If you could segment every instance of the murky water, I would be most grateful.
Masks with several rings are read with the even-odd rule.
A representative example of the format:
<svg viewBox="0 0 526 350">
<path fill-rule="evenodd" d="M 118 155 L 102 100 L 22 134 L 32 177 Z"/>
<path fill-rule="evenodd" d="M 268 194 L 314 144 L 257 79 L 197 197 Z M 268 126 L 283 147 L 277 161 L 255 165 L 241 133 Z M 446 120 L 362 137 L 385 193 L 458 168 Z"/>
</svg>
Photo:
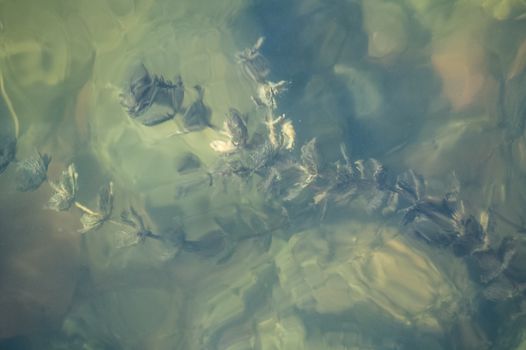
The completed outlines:
<svg viewBox="0 0 526 350">
<path fill-rule="evenodd" d="M 526 345 L 526 244 L 525 235 L 526 181 L 526 7 L 521 0 L 333 1 L 307 0 L 275 1 L 53 0 L 0 0 L 0 349 L 523 349 Z"/>
</svg>

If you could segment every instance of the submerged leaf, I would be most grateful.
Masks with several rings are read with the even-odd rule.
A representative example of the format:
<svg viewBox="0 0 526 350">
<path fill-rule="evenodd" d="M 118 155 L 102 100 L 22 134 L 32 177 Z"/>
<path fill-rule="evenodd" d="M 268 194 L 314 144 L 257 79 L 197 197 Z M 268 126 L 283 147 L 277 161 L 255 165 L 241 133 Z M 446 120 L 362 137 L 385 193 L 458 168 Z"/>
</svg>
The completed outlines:
<svg viewBox="0 0 526 350">
<path fill-rule="evenodd" d="M 51 160 L 50 156 L 46 154 L 43 155 L 38 152 L 37 154 L 27 159 L 21 161 L 17 164 L 16 171 L 16 190 L 23 192 L 34 191 L 39 188 L 42 183 L 47 179 L 47 174 L 48 166 Z"/>
<path fill-rule="evenodd" d="M 145 126 L 154 126 L 173 118 L 181 109 L 184 96 L 184 85 L 180 76 L 176 76 L 175 83 L 165 79 L 163 77 L 150 74 L 142 63 L 129 81 L 129 86 L 121 96 L 121 103 L 126 109 L 129 116 Z"/>
<path fill-rule="evenodd" d="M 197 85 L 193 87 L 197 93 L 197 97 L 195 101 L 191 104 L 185 112 L 183 116 L 183 121 L 186 131 L 196 131 L 211 126 L 210 121 L 210 109 L 205 105 L 203 101 L 204 95 L 204 90 L 201 86 Z"/>
<path fill-rule="evenodd" d="M 99 229 L 102 225 L 104 223 L 105 219 L 102 214 L 98 213 L 90 213 L 86 212 L 81 216 L 80 221 L 82 225 L 82 229 L 78 231 L 82 233 L 87 233 L 87 232 Z"/>
<path fill-rule="evenodd" d="M 261 54 L 259 50 L 264 42 L 264 37 L 260 37 L 256 42 L 253 47 L 249 48 L 245 48 L 242 52 L 237 53 L 236 56 L 238 63 L 242 66 L 244 71 L 248 78 L 252 80 L 257 83 L 261 83 L 265 82 L 266 78 L 270 72 L 270 67 L 268 62 L 266 58 Z"/>
<path fill-rule="evenodd" d="M 257 96 L 252 96 L 253 102 L 259 107 L 265 107 L 271 110 L 277 110 L 277 98 L 282 92 L 286 91 L 289 83 L 283 80 L 278 82 L 264 82 L 259 84 L 257 92 L 258 92 Z"/>
<path fill-rule="evenodd" d="M 133 118 L 137 117 L 150 107 L 154 100 L 158 89 L 155 83 L 155 79 L 150 75 L 143 63 L 133 75 L 130 82 L 129 91 L 121 96 L 121 104 L 126 108 L 129 115 Z"/>
<path fill-rule="evenodd" d="M 49 200 L 47 207 L 50 209 L 57 211 L 63 211 L 67 210 L 72 206 L 75 201 L 78 189 L 77 182 L 78 178 L 78 174 L 76 171 L 75 166 L 72 162 L 68 167 L 61 175 L 58 183 L 50 182 L 50 186 L 52 187 L 55 192 Z"/>
<path fill-rule="evenodd" d="M 261 146 L 254 151 L 249 154 L 246 164 L 247 164 L 248 168 L 252 170 L 252 172 L 257 172 L 271 165 L 274 161 L 278 155 L 277 151 L 271 144 L 266 142 Z"/>
<path fill-rule="evenodd" d="M 225 124 L 224 128 L 226 133 L 230 138 L 232 144 L 236 147 L 242 148 L 246 146 L 248 139 L 248 132 L 247 127 L 245 122 L 242 118 L 240 112 L 234 108 L 230 108 Z"/>
<path fill-rule="evenodd" d="M 281 127 L 282 143 L 282 147 L 287 150 L 291 150 L 294 148 L 296 136 L 296 133 L 292 123 L 290 120 L 285 120 L 282 125 Z"/>
<path fill-rule="evenodd" d="M 145 224 L 143 219 L 134 208 L 133 206 L 130 206 L 128 210 L 123 211 L 121 214 L 121 219 L 123 223 L 133 229 L 133 235 L 137 238 L 133 241 L 136 243 L 143 241 L 148 237 L 151 238 L 158 239 L 162 238 L 158 235 L 153 233 Z"/>
<path fill-rule="evenodd" d="M 313 176 L 317 176 L 320 168 L 321 162 L 321 158 L 318 151 L 316 138 L 314 138 L 306 144 L 301 147 L 301 160 L 303 167 L 308 174 Z"/>
<path fill-rule="evenodd" d="M 99 192 L 98 203 L 98 212 L 92 211 L 80 205 L 77 206 L 84 212 L 80 220 L 83 227 L 78 232 L 84 233 L 95 230 L 99 229 L 110 217 L 112 213 L 113 207 L 113 183 L 109 182 L 107 185 L 102 187 Z"/>
<path fill-rule="evenodd" d="M 399 194 L 407 198 L 411 201 L 417 201 L 421 199 L 425 194 L 426 189 L 425 182 L 422 176 L 416 173 L 411 169 L 403 173 L 398 176 L 396 184 L 396 189 Z"/>
<path fill-rule="evenodd" d="M 227 237 L 223 231 L 219 230 L 214 230 L 209 232 L 197 240 L 182 240 L 182 247 L 184 251 L 195 253 L 203 257 L 212 257 L 217 255 L 223 251 L 227 246 Z"/>
<path fill-rule="evenodd" d="M 102 187 L 99 192 L 98 203 L 98 208 L 100 212 L 109 217 L 111 215 L 113 208 L 113 183 L 110 181 L 107 185 Z"/>
</svg>

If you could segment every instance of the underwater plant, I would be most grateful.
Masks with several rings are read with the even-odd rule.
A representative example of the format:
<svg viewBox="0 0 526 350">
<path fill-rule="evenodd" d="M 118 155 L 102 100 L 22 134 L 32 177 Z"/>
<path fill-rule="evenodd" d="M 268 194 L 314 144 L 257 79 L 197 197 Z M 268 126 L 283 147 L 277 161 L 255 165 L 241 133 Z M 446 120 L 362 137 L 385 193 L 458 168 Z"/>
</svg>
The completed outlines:
<svg viewBox="0 0 526 350">
<path fill-rule="evenodd" d="M 23 192 L 27 192 L 34 191 L 39 188 L 42 183 L 47 179 L 47 174 L 48 166 L 51 160 L 49 155 L 37 152 L 37 154 L 21 161 L 16 164 L 16 190 Z"/>
<path fill-rule="evenodd" d="M 85 233 L 99 229 L 104 223 L 110 219 L 113 209 L 113 184 L 111 181 L 106 185 L 100 188 L 98 195 L 97 210 L 96 212 L 77 202 L 76 205 L 83 213 L 80 220 L 83 227 L 78 232 Z"/>
<path fill-rule="evenodd" d="M 75 203 L 78 189 L 78 175 L 75 166 L 72 162 L 61 174 L 58 182 L 57 183 L 50 181 L 49 184 L 54 191 L 54 193 L 51 197 L 48 202 L 47 208 L 57 211 L 64 211 L 69 210 L 71 206 Z"/>
</svg>

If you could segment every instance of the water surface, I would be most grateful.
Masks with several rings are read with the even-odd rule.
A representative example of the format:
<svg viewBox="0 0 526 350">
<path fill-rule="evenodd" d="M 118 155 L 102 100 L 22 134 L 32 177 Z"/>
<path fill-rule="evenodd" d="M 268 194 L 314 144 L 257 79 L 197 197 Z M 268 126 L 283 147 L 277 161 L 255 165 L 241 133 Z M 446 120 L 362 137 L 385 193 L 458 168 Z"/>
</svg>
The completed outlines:
<svg viewBox="0 0 526 350">
<path fill-rule="evenodd" d="M 0 349 L 519 349 L 525 347 L 525 283 L 526 107 L 526 7 L 522 1 L 427 0 L 299 1 L 175 1 L 155 0 L 25 1 L 0 0 L 0 72 L 3 84 L 0 106 L 0 137 L 17 139 L 16 156 L 0 176 Z M 184 113 L 151 128 L 128 116 L 120 97 L 142 64 L 151 73 L 172 82 L 180 74 L 185 87 L 184 111 L 198 98 L 194 85 L 204 88 L 203 102 L 210 111 L 210 127 L 181 134 Z M 213 141 L 229 142 L 223 126 L 233 106 L 245 116 L 250 148 L 239 153 L 241 164 L 254 166 L 265 142 L 273 144 L 265 118 L 284 116 L 296 133 L 287 147 L 284 122 L 275 123 L 279 144 L 270 147 L 280 155 L 258 167 L 233 174 L 230 158 L 209 147 Z M 17 163 L 38 151 L 52 155 L 47 182 L 34 192 L 16 192 Z M 55 183 L 72 162 L 78 173 L 77 204 L 59 213 L 46 207 Z M 98 228 L 81 234 L 82 206 L 96 211 L 99 187 L 113 183 L 113 210 Z M 249 78 L 235 54 L 253 46 L 259 37 L 266 38 L 260 50 L 270 64 L 270 74 L 257 83 Z M 252 103 L 262 83 L 289 81 L 273 111 Z M 400 181 L 414 173 L 428 190 L 410 200 Z M 129 227 L 119 213 L 134 208 L 143 224 Z M 336 185 L 351 168 L 357 192 Z M 318 155 L 313 166 L 302 147 L 314 138 Z M 470 219 L 482 228 L 473 247 L 467 226 Z M 454 202 L 456 215 L 436 207 Z M 382 178 L 366 171 L 373 165 L 381 169 Z M 412 209 L 417 221 L 403 225 Z M 397 194 L 401 201 L 389 205 L 388 196 Z M 421 208 L 435 202 L 430 214 Z"/>
</svg>

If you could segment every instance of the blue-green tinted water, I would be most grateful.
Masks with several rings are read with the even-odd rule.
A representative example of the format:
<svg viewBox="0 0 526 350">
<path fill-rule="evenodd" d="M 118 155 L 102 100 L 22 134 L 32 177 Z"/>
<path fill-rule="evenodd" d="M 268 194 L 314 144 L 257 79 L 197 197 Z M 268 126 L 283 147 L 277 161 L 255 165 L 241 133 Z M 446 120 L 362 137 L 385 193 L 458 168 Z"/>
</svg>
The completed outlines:
<svg viewBox="0 0 526 350">
<path fill-rule="evenodd" d="M 0 216 L 0 349 L 522 349 L 526 347 L 525 195 L 526 151 L 526 7 L 522 1 L 416 0 L 166 1 L 162 0 L 32 1 L 0 0 Z M 48 168 L 43 165 L 46 153 L 52 158 Z"/>
</svg>

